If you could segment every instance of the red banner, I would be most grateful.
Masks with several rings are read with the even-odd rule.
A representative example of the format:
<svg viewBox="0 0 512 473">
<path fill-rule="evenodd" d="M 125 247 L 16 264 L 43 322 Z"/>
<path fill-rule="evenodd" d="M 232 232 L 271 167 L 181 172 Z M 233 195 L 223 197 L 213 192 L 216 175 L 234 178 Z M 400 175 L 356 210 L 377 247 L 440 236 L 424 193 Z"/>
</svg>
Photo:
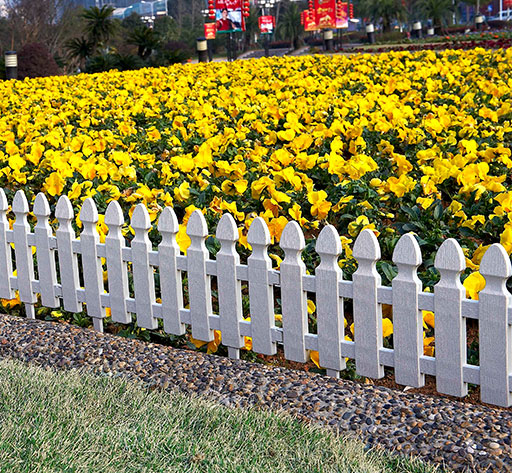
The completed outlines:
<svg viewBox="0 0 512 473">
<path fill-rule="evenodd" d="M 216 35 L 216 24 L 214 23 L 205 23 L 204 26 L 204 35 L 207 40 L 211 40 L 215 39 Z"/>
<path fill-rule="evenodd" d="M 310 10 L 305 10 L 301 12 L 301 24 L 304 28 L 305 31 L 314 31 L 318 29 L 316 24 L 316 20 L 315 15 L 311 15 L 309 11 Z"/>
<path fill-rule="evenodd" d="M 261 34 L 270 34 L 273 32 L 275 24 L 275 18 L 272 16 L 269 15 L 265 16 L 259 16 L 258 21 L 259 27 Z"/>
<path fill-rule="evenodd" d="M 245 31 L 245 24 L 242 12 L 242 0 L 216 0 L 215 8 L 216 20 L 216 29 L 217 33 L 226 33 L 240 31 Z"/>
<path fill-rule="evenodd" d="M 503 0 L 503 9 L 508 9 L 512 8 L 512 0 Z"/>
<path fill-rule="evenodd" d="M 336 28 L 336 0 L 315 0 L 316 22 L 318 28 Z"/>
<path fill-rule="evenodd" d="M 337 29 L 344 28 L 348 28 L 348 3 L 340 2 L 337 4 L 336 15 L 336 27 Z"/>
</svg>

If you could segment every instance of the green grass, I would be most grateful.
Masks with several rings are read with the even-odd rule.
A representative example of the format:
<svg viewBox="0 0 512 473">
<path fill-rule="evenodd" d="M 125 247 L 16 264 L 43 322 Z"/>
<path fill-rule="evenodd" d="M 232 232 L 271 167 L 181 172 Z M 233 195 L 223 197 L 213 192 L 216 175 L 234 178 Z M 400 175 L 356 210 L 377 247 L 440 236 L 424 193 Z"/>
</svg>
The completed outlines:
<svg viewBox="0 0 512 473">
<path fill-rule="evenodd" d="M 118 378 L 99 377 L 74 371 L 60 371 L 46 370 L 18 362 L 3 360 L 0 364 L 0 469 L 1 473 L 28 472 L 32 473 L 61 472 L 107 473 L 142 472 L 316 472 L 432 472 L 436 470 L 416 460 L 388 456 L 375 452 L 365 452 L 362 444 L 337 437 L 330 431 L 302 423 L 285 414 L 258 410 L 229 409 L 198 398 L 158 391 L 149 391 L 134 383 Z"/>
</svg>

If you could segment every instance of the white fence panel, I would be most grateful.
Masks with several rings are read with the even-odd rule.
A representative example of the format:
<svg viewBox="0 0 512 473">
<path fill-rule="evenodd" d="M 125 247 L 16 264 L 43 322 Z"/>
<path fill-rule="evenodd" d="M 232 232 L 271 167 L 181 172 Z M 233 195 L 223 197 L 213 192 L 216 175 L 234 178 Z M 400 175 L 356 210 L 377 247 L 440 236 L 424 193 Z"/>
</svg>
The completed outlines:
<svg viewBox="0 0 512 473">
<path fill-rule="evenodd" d="M 273 355 L 277 353 L 277 345 L 272 336 L 272 330 L 275 326 L 275 320 L 273 286 L 270 282 L 270 272 L 272 268 L 271 260 L 268 254 L 268 247 L 270 243 L 270 234 L 267 225 L 261 217 L 257 217 L 252 223 L 248 231 L 247 240 L 252 248 L 252 252 L 248 259 L 248 270 L 251 322 L 252 347 L 255 352 L 267 355 Z"/>
<path fill-rule="evenodd" d="M 30 226 L 27 219 L 29 208 L 27 200 L 23 191 L 17 191 L 13 201 L 13 209 L 16 219 L 13 225 L 13 233 L 15 249 L 18 289 L 21 302 L 25 303 L 27 317 L 33 319 L 35 318 L 34 304 L 38 301 L 32 285 L 34 278 L 34 267 L 32 253 L 32 248 L 28 243 L 28 236 L 30 233 Z"/>
<path fill-rule="evenodd" d="M 148 212 L 143 204 L 137 204 L 132 215 L 131 224 L 135 234 L 131 244 L 135 301 L 137 320 L 138 327 L 149 329 L 157 329 L 158 323 L 153 313 L 153 306 L 156 301 L 153 269 L 150 265 L 149 260 L 149 254 L 152 248 L 151 242 L 148 235 L 151 224 Z"/>
<path fill-rule="evenodd" d="M 211 286 L 211 278 L 206 272 L 206 261 L 209 260 L 209 254 L 205 242 L 208 235 L 208 230 L 206 222 L 203 215 L 200 211 L 196 210 L 190 216 L 187 226 L 187 232 L 192 242 L 187 250 L 188 280 L 188 285 L 190 304 L 190 310 L 192 325 L 192 336 L 197 339 L 202 341 L 209 342 L 214 339 L 214 333 L 210 326 L 209 317 L 212 313 Z"/>
<path fill-rule="evenodd" d="M 378 303 L 377 294 L 378 288 L 381 284 L 381 278 L 376 269 L 376 264 L 380 257 L 380 248 L 376 236 L 371 230 L 365 229 L 359 235 L 354 245 L 353 254 L 358 263 L 358 268 L 353 275 L 353 307 L 356 362 L 356 370 L 359 375 L 374 378 L 383 378 L 385 369 L 380 360 L 380 350 L 383 346 L 383 329 L 381 304 Z"/>
<path fill-rule="evenodd" d="M 453 239 L 448 239 L 441 246 L 435 258 L 435 267 L 440 271 L 440 280 L 434 287 L 435 340 L 436 360 L 436 389 L 442 393 L 460 397 L 467 394 L 467 384 L 463 379 L 463 368 L 466 363 L 467 354 L 466 349 L 466 319 L 462 317 L 462 301 L 465 297 L 465 289 L 460 280 L 461 274 L 465 267 L 465 257 L 459 244 Z"/>
<path fill-rule="evenodd" d="M 342 251 L 340 238 L 336 230 L 332 225 L 327 225 L 320 233 L 316 243 L 316 251 L 322 260 L 315 271 L 318 340 L 319 364 L 325 367 L 329 376 L 339 377 L 339 371 L 345 369 L 346 363 L 341 353 L 341 343 L 344 339 L 344 323 L 343 300 L 340 296 L 339 289 L 339 283 L 342 279 L 342 272 L 338 264 L 338 258 Z"/>
<path fill-rule="evenodd" d="M 7 216 L 9 206 L 4 192 L 0 188 L 0 297 L 11 299 L 17 289 L 29 317 L 33 317 L 38 292 L 45 307 L 58 307 L 61 298 L 65 311 L 80 312 L 84 301 L 97 330 L 101 330 L 106 308 L 110 308 L 113 322 L 130 323 L 134 312 L 139 327 L 155 329 L 162 318 L 166 333 L 184 335 L 187 323 L 192 326 L 192 337 L 207 342 L 213 340 L 213 329 L 220 329 L 230 357 L 238 358 L 246 336 L 252 336 L 253 352 L 274 355 L 279 343 L 283 345 L 285 358 L 305 363 L 311 350 L 318 350 L 320 363 L 332 377 L 346 368 L 345 357 L 355 358 L 357 373 L 377 379 L 384 375 L 384 366 L 394 367 L 396 383 L 423 386 L 425 374 L 435 375 L 438 392 L 464 397 L 469 382 L 480 385 L 482 401 L 507 407 L 512 405 L 512 297 L 505 284 L 512 275 L 510 258 L 500 244 L 491 245 L 483 257 L 480 269 L 486 283 L 478 301 L 467 301 L 460 279 L 465 267 L 465 258 L 457 241 L 448 238 L 438 250 L 435 263 L 441 277 L 432 294 L 423 293 L 416 271 L 422 262 L 420 249 L 414 235 L 405 235 L 399 240 L 392 257 L 399 270 L 390 288 L 383 287 L 376 266 L 380 256 L 380 248 L 375 233 L 364 229 L 355 242 L 353 254 L 358 265 L 352 281 L 344 281 L 337 260 L 341 253 L 340 237 L 333 226 L 325 226 L 315 244 L 320 261 L 314 275 L 308 275 L 301 256 L 305 246 L 304 236 L 297 222 L 290 222 L 284 229 L 280 244 L 286 255 L 279 271 L 273 269 L 268 253 L 270 232 L 262 217 L 254 218 L 246 238 L 252 249 L 246 265 L 241 264 L 236 248 L 238 230 L 232 217 L 224 214 L 215 233 L 222 246 L 213 262 L 205 245 L 208 231 L 204 216 L 198 210 L 190 216 L 186 229 L 192 241 L 186 255 L 181 255 L 176 239 L 180 227 L 174 211 L 167 207 L 160 216 L 158 227 L 162 239 L 157 251 L 153 251 L 149 235 L 151 224 L 147 210 L 141 203 L 134 210 L 131 221 L 134 237 L 129 248 L 121 230 L 125 221 L 118 202 L 110 203 L 104 216 L 109 229 L 104 244 L 100 243 L 97 229 L 98 213 L 92 200 L 85 200 L 80 214 L 84 229 L 78 241 L 71 225 L 75 214 L 67 196 L 59 197 L 55 213 L 59 224 L 54 238 L 50 224 L 50 208 L 44 195 L 39 194 L 34 202 L 35 228 L 32 234 L 28 220 L 29 205 L 24 194 L 18 191 L 12 203 L 16 219 L 10 231 Z M 480 366 L 466 365 L 466 317 L 479 320 Z M 422 308 L 435 311 L 435 358 L 423 356 Z M 381 303 L 392 304 L 394 326 L 393 349 L 383 348 Z M 345 342 L 343 301 L 352 298 L 355 342 Z M 316 292 L 318 334 L 308 333 L 307 291 Z M 251 321 L 243 320 L 241 281 L 248 282 Z M 274 290 L 277 286 L 281 291 L 283 329 L 275 325 Z M 219 315 L 212 314 L 211 276 L 217 276 Z M 162 303 L 156 303 L 154 267 L 159 269 Z M 186 270 L 190 308 L 185 310 L 182 274 Z M 104 290 L 102 258 L 106 259 L 109 293 Z M 135 299 L 130 298 L 129 285 L 132 276 Z M 37 262 L 39 281 L 35 280 L 34 257 Z M 78 267 L 77 254 L 82 258 L 82 268 Z M 80 270 L 83 276 L 84 288 L 80 286 Z M 13 274 L 13 253 L 17 275 Z"/>
<path fill-rule="evenodd" d="M 178 270 L 177 259 L 180 254 L 180 250 L 176 240 L 176 236 L 179 230 L 179 226 L 177 218 L 173 209 L 167 206 L 159 217 L 158 228 L 162 236 L 162 240 L 158 248 L 160 288 L 162 303 L 162 315 L 165 332 L 177 335 L 183 335 L 186 331 L 185 325 L 182 321 L 180 312 L 183 308 L 183 297 L 182 278 L 181 271 Z"/>
<path fill-rule="evenodd" d="M 420 248 L 415 238 L 411 233 L 402 236 L 394 250 L 393 261 L 398 266 L 398 275 L 392 280 L 393 308 L 393 334 L 395 379 L 398 384 L 417 387 L 424 386 L 424 376 L 420 370 L 420 358 L 423 354 L 423 322 L 422 313 L 419 309 L 418 296 L 423 286 L 417 275 L 417 269 L 422 261 Z"/>
<path fill-rule="evenodd" d="M 309 360 L 309 356 L 305 344 L 305 336 L 308 330 L 307 294 L 303 286 L 303 278 L 306 273 L 306 267 L 301 258 L 301 254 L 305 246 L 304 236 L 298 222 L 292 221 L 285 226 L 281 236 L 280 245 L 286 255 L 280 266 L 283 334 L 285 357 L 290 360 L 303 363 Z"/>
<path fill-rule="evenodd" d="M 55 213 L 59 224 L 56 234 L 58 253 L 59 269 L 63 300 L 63 305 L 65 310 L 71 312 L 81 312 L 83 306 L 78 300 L 77 290 L 80 286 L 79 279 L 79 273 L 77 257 L 73 250 L 73 242 L 76 241 L 74 232 L 71 223 L 74 217 L 72 206 L 67 196 L 61 196 L 58 200 Z"/>
<path fill-rule="evenodd" d="M 511 296 L 506 287 L 507 279 L 512 276 L 512 268 L 509 257 L 503 247 L 498 244 L 494 244 L 487 250 L 482 259 L 479 272 L 486 278 L 486 286 L 479 294 L 479 341 L 480 349 L 479 353 L 481 396 L 482 401 L 507 407 L 512 405 L 509 376 L 512 368 L 512 352 L 510 344 L 512 340 L 512 327 L 508 322 L 508 310 L 510 306 Z"/>
<path fill-rule="evenodd" d="M 98 256 L 99 235 L 96 226 L 98 222 L 98 214 L 96 206 L 92 198 L 88 198 L 83 203 L 80 214 L 80 219 L 83 225 L 83 231 L 81 232 L 80 239 L 86 305 L 87 313 L 93 320 L 96 326 L 102 329 L 102 324 L 101 319 L 105 318 L 105 309 L 102 305 L 101 296 L 104 292 L 103 273 L 101 260 Z"/>
<path fill-rule="evenodd" d="M 217 227 L 216 236 L 221 244 L 221 250 L 216 254 L 217 270 L 217 278 L 220 322 L 222 337 L 222 343 L 228 347 L 228 353 L 231 358 L 238 359 L 240 355 L 238 350 L 244 346 L 244 339 L 240 331 L 240 323 L 243 319 L 242 302 L 241 281 L 237 279 L 237 274 L 236 269 L 240 262 L 240 258 L 236 250 L 236 243 L 239 239 L 238 230 L 234 218 L 228 214 L 224 214 L 220 220 Z"/>
<path fill-rule="evenodd" d="M 34 230 L 36 247 L 36 253 L 42 306 L 53 308 L 59 307 L 60 302 L 56 293 L 57 281 L 55 249 L 51 248 L 52 230 L 49 224 L 49 218 L 51 213 L 49 204 L 44 194 L 40 193 L 36 196 L 34 204 L 33 211 L 37 219 L 37 223 Z"/>
<path fill-rule="evenodd" d="M 108 206 L 105 215 L 105 222 L 109 229 L 108 233 L 105 238 L 105 244 L 109 297 L 112 321 L 119 323 L 131 323 L 131 315 L 127 310 L 126 300 L 129 294 L 127 263 L 123 259 L 123 251 L 126 247 L 121 228 L 124 222 L 123 215 L 120 205 L 115 201 L 111 201 Z"/>
<path fill-rule="evenodd" d="M 9 207 L 5 193 L 2 188 L 0 191 L 0 297 L 7 299 L 12 299 L 15 295 L 14 291 L 12 288 L 10 279 L 13 275 L 11 247 L 8 241 L 9 223 L 7 218 L 7 214 Z"/>
</svg>

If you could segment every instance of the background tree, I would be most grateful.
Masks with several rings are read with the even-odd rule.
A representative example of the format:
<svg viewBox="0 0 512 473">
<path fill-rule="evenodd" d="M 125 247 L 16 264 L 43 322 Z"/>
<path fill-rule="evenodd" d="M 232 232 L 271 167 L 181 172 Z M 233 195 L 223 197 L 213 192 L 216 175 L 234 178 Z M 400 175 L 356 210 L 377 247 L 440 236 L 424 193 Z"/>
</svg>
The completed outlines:
<svg viewBox="0 0 512 473">
<path fill-rule="evenodd" d="M 247 50 L 254 41 L 256 35 L 259 31 L 258 19 L 259 15 L 259 9 L 251 4 L 249 17 L 245 18 L 244 46 L 244 50 Z"/>
<path fill-rule="evenodd" d="M 95 48 L 101 47 L 105 46 L 117 30 L 117 24 L 112 15 L 114 11 L 114 8 L 110 6 L 103 6 L 102 8 L 94 7 L 89 8 L 83 11 L 82 16 L 84 20 L 84 31 Z"/>
<path fill-rule="evenodd" d="M 383 32 L 389 32 L 394 21 L 402 22 L 407 21 L 407 9 L 402 0 L 360 0 L 357 6 L 357 14 L 363 17 L 368 18 L 374 23 L 378 24 L 380 21 L 382 24 Z"/>
<path fill-rule="evenodd" d="M 8 18 L 2 20 L 2 31 L 0 37 L 2 50 L 11 49 L 19 49 L 28 44 L 44 44 L 52 56 L 60 56 L 64 54 L 64 43 L 73 36 L 79 22 L 79 9 L 67 0 L 6 0 L 5 4 Z"/>
<path fill-rule="evenodd" d="M 301 16 L 300 18 L 301 11 L 297 2 L 286 1 L 288 2 L 283 2 L 283 11 L 277 24 L 278 31 L 279 35 L 282 39 L 289 40 L 293 49 L 298 49 L 303 30 L 301 23 Z"/>
<path fill-rule="evenodd" d="M 160 43 L 159 37 L 153 29 L 145 25 L 136 28 L 130 32 L 127 40 L 128 44 L 136 45 L 138 49 L 137 53 L 140 58 L 144 60 L 148 58 L 151 54 L 153 50 L 157 49 Z"/>
<path fill-rule="evenodd" d="M 449 20 L 453 15 L 453 0 L 420 0 L 417 5 L 419 11 L 424 19 L 428 19 L 432 20 L 432 26 L 436 29 L 440 29 L 443 31 L 449 22 Z"/>
<path fill-rule="evenodd" d="M 87 38 L 83 37 L 78 38 L 74 38 L 67 41 L 66 46 L 68 56 L 71 60 L 75 60 L 82 71 L 84 70 L 85 64 L 87 60 L 94 54 L 94 46 Z"/>
</svg>

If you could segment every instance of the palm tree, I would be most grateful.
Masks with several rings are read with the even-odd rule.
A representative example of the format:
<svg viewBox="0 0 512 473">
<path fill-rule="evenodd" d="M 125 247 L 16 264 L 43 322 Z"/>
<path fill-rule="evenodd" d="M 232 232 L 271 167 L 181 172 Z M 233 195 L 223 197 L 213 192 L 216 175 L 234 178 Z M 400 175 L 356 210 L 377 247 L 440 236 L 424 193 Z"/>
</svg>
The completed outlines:
<svg viewBox="0 0 512 473">
<path fill-rule="evenodd" d="M 387 32 L 391 30 L 392 21 L 406 21 L 407 13 L 404 3 L 400 0 L 361 0 L 358 6 L 358 13 L 360 16 L 369 18 L 376 23 L 380 20 L 382 22 L 383 32 Z"/>
<path fill-rule="evenodd" d="M 65 47 L 67 49 L 69 57 L 78 61 L 80 69 L 83 70 L 86 60 L 94 54 L 94 46 L 88 39 L 84 37 L 79 38 L 73 38 L 66 42 Z"/>
<path fill-rule="evenodd" d="M 132 31 L 130 33 L 127 40 L 128 44 L 134 45 L 138 47 L 138 56 L 145 60 L 151 55 L 152 51 L 158 47 L 160 42 L 158 37 L 153 29 L 148 27 L 144 25 L 136 28 Z"/>
<path fill-rule="evenodd" d="M 103 6 L 102 8 L 94 7 L 84 10 L 82 17 L 85 21 L 85 31 L 95 48 L 108 42 L 117 29 L 117 25 L 112 16 L 114 8 L 110 6 Z"/>
<path fill-rule="evenodd" d="M 447 23 L 447 20 L 453 15 L 453 4 L 452 0 L 419 0 L 418 8 L 423 18 L 431 19 L 433 28 L 439 28 L 443 30 Z"/>
<path fill-rule="evenodd" d="M 278 24 L 279 34 L 284 38 L 290 40 L 292 49 L 298 49 L 302 30 L 300 14 L 300 10 L 296 2 L 289 2 L 285 8 L 286 8 Z"/>
</svg>

